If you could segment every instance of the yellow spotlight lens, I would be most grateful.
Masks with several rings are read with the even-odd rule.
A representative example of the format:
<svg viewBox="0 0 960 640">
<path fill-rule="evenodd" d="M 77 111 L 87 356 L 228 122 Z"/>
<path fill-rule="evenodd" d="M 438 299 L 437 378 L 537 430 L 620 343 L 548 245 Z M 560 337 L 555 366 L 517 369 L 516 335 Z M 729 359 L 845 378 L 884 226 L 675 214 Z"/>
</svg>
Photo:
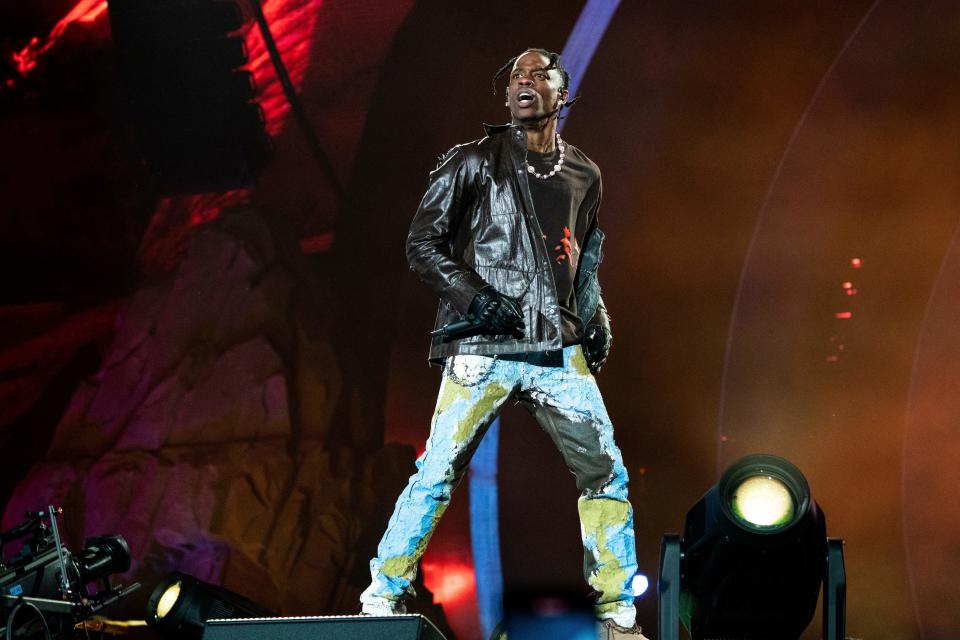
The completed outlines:
<svg viewBox="0 0 960 640">
<path fill-rule="evenodd" d="M 179 597 L 181 589 L 181 582 L 178 581 L 171 585 L 164 591 L 157 604 L 156 613 L 157 618 L 161 619 L 167 615 L 173 607 Z"/>
<path fill-rule="evenodd" d="M 783 482 L 770 476 L 754 476 L 741 483 L 736 490 L 732 499 L 733 512 L 745 523 L 752 526 L 766 528 L 779 526 L 788 523 L 794 518 L 795 508 L 793 497 Z"/>
</svg>

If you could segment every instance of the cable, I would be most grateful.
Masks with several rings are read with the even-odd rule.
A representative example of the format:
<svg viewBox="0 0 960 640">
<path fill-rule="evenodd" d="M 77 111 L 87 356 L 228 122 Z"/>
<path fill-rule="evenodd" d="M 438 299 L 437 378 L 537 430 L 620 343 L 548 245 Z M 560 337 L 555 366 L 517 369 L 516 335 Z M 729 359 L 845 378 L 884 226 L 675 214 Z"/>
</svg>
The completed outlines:
<svg viewBox="0 0 960 640">
<path fill-rule="evenodd" d="M 334 191 L 341 200 L 345 199 L 346 191 L 339 181 L 333 167 L 308 119 L 296 94 L 296 90 L 291 80 L 277 48 L 262 8 L 260 0 L 249 0 L 274 68 L 292 112 L 320 169 L 327 177 Z"/>
<path fill-rule="evenodd" d="M 35 605 L 29 602 L 21 601 L 13 608 L 7 620 L 7 626 L 5 636 L 6 640 L 13 640 L 13 624 L 16 616 L 20 609 L 25 607 L 35 611 L 43 626 L 46 640 L 52 640 L 52 636 L 49 629 L 46 619 L 41 610 Z"/>
</svg>

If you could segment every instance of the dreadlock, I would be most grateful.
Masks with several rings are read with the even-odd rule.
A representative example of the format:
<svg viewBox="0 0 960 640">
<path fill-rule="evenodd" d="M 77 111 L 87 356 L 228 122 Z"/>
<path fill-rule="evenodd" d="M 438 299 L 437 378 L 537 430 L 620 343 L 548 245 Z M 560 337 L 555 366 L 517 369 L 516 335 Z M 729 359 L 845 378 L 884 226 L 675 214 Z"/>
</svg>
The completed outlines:
<svg viewBox="0 0 960 640">
<path fill-rule="evenodd" d="M 502 75 L 510 70 L 519 58 L 523 55 L 530 52 L 538 53 L 549 59 L 549 63 L 544 70 L 556 69 L 560 75 L 562 80 L 561 90 L 567 90 L 570 78 L 569 74 L 563 65 L 560 59 L 560 54 L 541 48 L 532 47 L 527 49 L 522 53 L 512 58 L 502 65 L 493 77 L 492 82 L 492 92 L 496 96 L 497 88 L 497 82 Z M 561 108 L 570 108 L 580 97 L 579 93 L 573 99 L 561 105 Z"/>
</svg>

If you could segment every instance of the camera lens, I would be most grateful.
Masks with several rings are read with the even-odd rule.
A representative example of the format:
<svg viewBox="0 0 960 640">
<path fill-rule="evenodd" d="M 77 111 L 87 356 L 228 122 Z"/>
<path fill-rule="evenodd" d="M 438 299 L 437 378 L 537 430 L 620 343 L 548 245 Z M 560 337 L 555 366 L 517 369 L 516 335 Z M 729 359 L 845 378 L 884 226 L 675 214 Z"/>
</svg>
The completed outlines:
<svg viewBox="0 0 960 640">
<path fill-rule="evenodd" d="M 114 573 L 123 573 L 129 569 L 131 558 L 129 548 L 123 537 L 119 535 L 111 535 L 87 539 L 85 548 L 74 554 L 79 570 L 82 581 L 85 584 L 100 578 L 104 578 Z"/>
</svg>

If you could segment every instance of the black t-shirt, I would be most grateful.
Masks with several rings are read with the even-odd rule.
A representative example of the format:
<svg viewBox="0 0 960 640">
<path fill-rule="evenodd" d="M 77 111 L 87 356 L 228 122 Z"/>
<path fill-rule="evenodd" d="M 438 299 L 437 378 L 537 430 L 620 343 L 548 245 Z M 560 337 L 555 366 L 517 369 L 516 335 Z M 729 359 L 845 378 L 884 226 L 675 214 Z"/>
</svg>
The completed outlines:
<svg viewBox="0 0 960 640">
<path fill-rule="evenodd" d="M 540 179 L 528 173 L 528 181 L 537 218 L 540 225 L 548 255 L 550 255 L 561 315 L 561 333 L 564 346 L 578 344 L 582 336 L 582 327 L 591 318 L 578 318 L 574 287 L 582 244 L 587 230 L 591 226 L 600 192 L 600 175 L 595 165 L 575 148 L 567 145 L 562 170 L 547 179 Z M 528 150 L 528 163 L 539 173 L 544 175 L 550 172 L 560 156 L 557 149 L 547 155 Z"/>
</svg>

